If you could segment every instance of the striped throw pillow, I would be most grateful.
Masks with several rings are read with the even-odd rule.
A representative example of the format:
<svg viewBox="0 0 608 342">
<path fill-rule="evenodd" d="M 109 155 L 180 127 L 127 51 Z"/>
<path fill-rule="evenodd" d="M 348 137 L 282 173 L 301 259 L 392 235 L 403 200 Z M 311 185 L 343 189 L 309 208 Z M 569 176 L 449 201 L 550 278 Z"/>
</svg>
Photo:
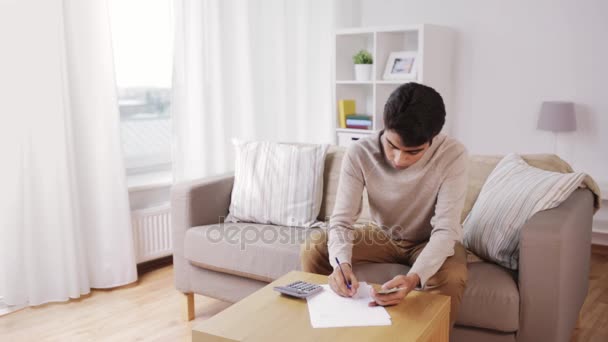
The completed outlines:
<svg viewBox="0 0 608 342">
<path fill-rule="evenodd" d="M 269 142 L 244 142 L 237 140 L 233 140 L 236 152 L 235 173 L 235 178 L 229 211 L 226 222 L 249 222 L 287 226 L 310 227 L 318 225 L 317 217 L 319 213 L 323 194 L 323 183 L 324 161 L 328 145 L 285 144 Z"/>
<path fill-rule="evenodd" d="M 537 212 L 559 206 L 572 192 L 578 188 L 586 177 L 585 173 L 563 173 L 547 171 L 529 166 L 519 155 L 509 154 L 502 159 L 492 172 L 483 186 L 478 198 L 463 225 L 464 231 L 464 246 L 482 258 L 496 263 L 507 268 L 514 270 L 518 269 L 520 231 L 525 223 Z"/>
</svg>

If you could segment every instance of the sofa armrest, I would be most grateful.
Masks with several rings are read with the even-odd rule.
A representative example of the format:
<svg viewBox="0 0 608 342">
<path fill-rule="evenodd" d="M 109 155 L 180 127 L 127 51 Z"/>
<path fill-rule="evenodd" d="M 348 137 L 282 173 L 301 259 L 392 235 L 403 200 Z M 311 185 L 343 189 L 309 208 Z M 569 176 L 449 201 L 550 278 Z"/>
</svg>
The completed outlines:
<svg viewBox="0 0 608 342">
<path fill-rule="evenodd" d="M 184 292 L 189 292 L 188 262 L 184 259 L 184 238 L 187 230 L 192 227 L 221 222 L 228 213 L 234 177 L 234 173 L 230 173 L 212 177 L 185 182 L 174 185 L 171 190 L 171 214 L 174 270 L 176 288 Z"/>
<path fill-rule="evenodd" d="M 536 213 L 522 228 L 520 239 L 519 270 L 520 312 L 520 326 L 517 336 L 517 341 L 569 341 L 573 330 L 576 325 L 581 307 L 587 295 L 590 266 L 590 256 L 593 209 L 593 194 L 587 189 L 577 189 L 569 198 L 556 208 Z"/>
</svg>

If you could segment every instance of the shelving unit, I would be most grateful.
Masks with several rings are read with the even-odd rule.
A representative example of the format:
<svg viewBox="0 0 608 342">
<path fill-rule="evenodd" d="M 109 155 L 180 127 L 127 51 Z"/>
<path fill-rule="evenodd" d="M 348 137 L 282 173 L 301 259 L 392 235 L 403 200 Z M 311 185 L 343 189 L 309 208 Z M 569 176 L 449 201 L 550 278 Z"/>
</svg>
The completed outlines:
<svg viewBox="0 0 608 342">
<path fill-rule="evenodd" d="M 451 106 L 451 71 L 453 43 L 452 31 L 447 27 L 425 24 L 406 26 L 366 28 L 351 28 L 336 30 L 335 35 L 334 90 L 336 139 L 338 145 L 347 146 L 354 141 L 384 127 L 382 118 L 384 105 L 392 92 L 400 85 L 407 82 L 416 82 L 428 85 L 436 89 L 441 94 L 448 110 Z M 417 75 L 415 79 L 409 80 L 384 80 L 383 76 L 386 62 L 391 52 L 399 51 L 417 51 Z M 372 117 L 373 125 L 371 130 L 340 128 L 338 117 L 338 101 L 344 99 L 352 99 L 356 101 L 357 114 L 366 114 Z M 356 81 L 352 56 L 362 49 L 366 49 L 371 53 L 374 59 L 372 70 L 372 79 L 368 81 Z M 444 130 L 449 129 L 449 115 L 448 115 Z"/>
</svg>

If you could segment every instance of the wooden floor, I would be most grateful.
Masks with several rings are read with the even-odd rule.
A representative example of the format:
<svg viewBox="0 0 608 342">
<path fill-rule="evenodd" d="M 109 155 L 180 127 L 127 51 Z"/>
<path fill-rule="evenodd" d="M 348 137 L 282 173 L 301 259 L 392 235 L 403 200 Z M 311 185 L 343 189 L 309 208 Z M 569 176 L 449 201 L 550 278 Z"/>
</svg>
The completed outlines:
<svg viewBox="0 0 608 342">
<path fill-rule="evenodd" d="M 33 308 L 28 308 L 0 317 L 0 340 L 7 341 L 190 341 L 192 326 L 227 308 L 231 304 L 196 295 L 196 319 L 190 323 L 182 321 L 181 295 L 173 287 L 173 266 L 166 266 L 141 275 L 138 283 L 111 290 L 95 290 L 90 295 L 64 303 L 48 304 Z M 608 341 L 608 248 L 598 248 L 594 247 L 592 256 L 589 293 L 583 308 L 572 341 Z"/>
<path fill-rule="evenodd" d="M 573 335 L 572 341 L 608 341 L 608 246 L 593 246 L 592 252 L 589 291 L 585 302 L 582 309 L 576 329 Z"/>
<path fill-rule="evenodd" d="M 205 297 L 196 295 L 196 320 L 189 322 L 182 321 L 181 317 L 183 310 L 180 292 L 175 290 L 173 283 L 173 266 L 167 266 L 148 272 L 140 276 L 138 283 L 111 290 L 95 290 L 86 297 L 64 303 L 46 304 L 38 307 L 25 309 L 0 317 L 0 341 L 118 341 L 122 342 L 133 341 L 190 341 L 192 325 L 202 321 L 227 308 L 230 304 Z"/>
</svg>

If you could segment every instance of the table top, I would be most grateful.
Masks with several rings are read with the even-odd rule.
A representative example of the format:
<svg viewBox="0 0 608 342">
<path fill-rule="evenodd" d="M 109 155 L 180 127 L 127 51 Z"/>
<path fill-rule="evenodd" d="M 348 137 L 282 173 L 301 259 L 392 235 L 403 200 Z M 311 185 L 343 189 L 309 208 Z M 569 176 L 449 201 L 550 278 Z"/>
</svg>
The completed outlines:
<svg viewBox="0 0 608 342">
<path fill-rule="evenodd" d="M 427 340 L 432 336 L 437 336 L 438 332 L 446 341 L 449 328 L 450 297 L 417 291 L 412 291 L 400 304 L 386 308 L 392 320 L 392 326 L 349 327 L 333 328 L 312 328 L 310 321 L 306 300 L 284 296 L 273 290 L 274 286 L 285 285 L 297 280 L 320 284 L 327 284 L 327 276 L 296 271 L 292 271 L 261 289 L 193 328 L 193 341 L 298 341 L 351 340 L 393 339 L 397 337 L 401 340 Z"/>
</svg>

